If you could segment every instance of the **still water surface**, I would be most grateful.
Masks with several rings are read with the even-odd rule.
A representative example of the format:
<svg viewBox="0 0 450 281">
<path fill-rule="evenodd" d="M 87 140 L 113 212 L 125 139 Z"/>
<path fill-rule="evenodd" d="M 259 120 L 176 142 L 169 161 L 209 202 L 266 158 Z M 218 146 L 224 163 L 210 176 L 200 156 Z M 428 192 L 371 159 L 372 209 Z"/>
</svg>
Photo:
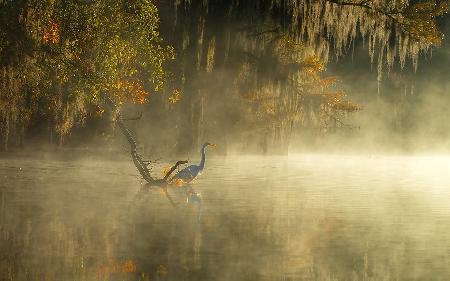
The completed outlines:
<svg viewBox="0 0 450 281">
<path fill-rule="evenodd" d="M 174 208 L 160 190 L 143 187 L 131 162 L 64 161 L 17 159 L 0 160 L 0 280 L 297 280 L 450 280 L 450 157 L 409 157 L 296 155 L 288 157 L 218 157 L 207 160 L 205 172 L 192 185 L 203 197 L 203 212 L 199 221 L 197 206 L 187 205 L 175 188 L 170 191 L 178 207 Z M 156 167 L 154 173 L 159 174 L 162 167 Z"/>
</svg>

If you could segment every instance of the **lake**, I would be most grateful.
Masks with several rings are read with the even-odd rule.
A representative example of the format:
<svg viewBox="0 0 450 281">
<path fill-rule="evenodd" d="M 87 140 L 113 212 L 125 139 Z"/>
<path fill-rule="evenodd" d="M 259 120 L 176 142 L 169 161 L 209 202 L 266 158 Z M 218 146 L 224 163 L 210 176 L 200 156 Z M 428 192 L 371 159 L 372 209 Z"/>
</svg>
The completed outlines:
<svg viewBox="0 0 450 281">
<path fill-rule="evenodd" d="M 73 161 L 18 159 L 0 159 L 0 280 L 283 280 L 450 280 L 450 162 L 450 158 L 426 156 L 375 156 L 303 154 L 286 157 L 236 156 L 207 158 L 206 168 L 191 186 L 203 197 L 201 216 L 197 205 L 188 204 L 175 186 L 168 189 L 175 207 L 161 190 L 144 186 L 131 161 Z M 154 174 L 160 177 L 165 162 L 154 168 Z"/>
</svg>

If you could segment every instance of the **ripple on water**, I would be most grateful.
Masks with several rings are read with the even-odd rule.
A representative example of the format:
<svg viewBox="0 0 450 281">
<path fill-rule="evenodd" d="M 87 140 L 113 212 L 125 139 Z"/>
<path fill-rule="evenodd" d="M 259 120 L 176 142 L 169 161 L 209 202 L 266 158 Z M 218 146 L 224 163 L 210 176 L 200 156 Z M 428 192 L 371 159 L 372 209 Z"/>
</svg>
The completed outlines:
<svg viewBox="0 0 450 281">
<path fill-rule="evenodd" d="M 180 206 L 175 210 L 159 189 L 143 189 L 136 171 L 130 162 L 77 161 L 73 162 L 14 159 L 0 162 L 0 275 L 14 273 L 14 280 L 44 279 L 55 280 L 80 278 L 104 281 L 105 273 L 112 279 L 144 280 L 162 278 L 162 272 L 171 280 L 212 280 L 216 279 L 255 280 L 303 279 L 308 280 L 347 280 L 352 277 L 361 280 L 369 276 L 374 280 L 398 279 L 403 280 L 447 280 L 450 275 L 450 239 L 447 234 L 450 230 L 450 180 L 445 176 L 449 174 L 450 159 L 445 157 L 388 157 L 297 155 L 286 157 L 216 157 L 208 160 L 206 169 L 193 185 L 202 195 L 204 204 L 201 222 L 197 221 L 196 208 L 183 204 L 183 198 L 171 191 Z"/>
</svg>

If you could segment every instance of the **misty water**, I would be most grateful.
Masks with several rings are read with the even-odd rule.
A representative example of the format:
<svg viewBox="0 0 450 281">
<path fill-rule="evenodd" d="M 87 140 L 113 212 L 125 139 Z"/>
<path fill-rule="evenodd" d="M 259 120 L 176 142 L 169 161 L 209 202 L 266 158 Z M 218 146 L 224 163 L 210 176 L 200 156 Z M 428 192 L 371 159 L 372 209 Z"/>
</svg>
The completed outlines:
<svg viewBox="0 0 450 281">
<path fill-rule="evenodd" d="M 207 158 L 206 169 L 192 186 L 203 197 L 203 211 L 199 221 L 197 206 L 187 205 L 174 186 L 169 191 L 177 207 L 173 207 L 161 190 L 144 187 L 131 161 L 76 161 L 5 159 L 0 161 L 0 280 L 309 280 L 450 280 L 450 246 L 450 157 L 396 156 L 291 155 L 287 157 L 232 156 Z M 160 175 L 163 164 L 153 171 Z"/>
</svg>

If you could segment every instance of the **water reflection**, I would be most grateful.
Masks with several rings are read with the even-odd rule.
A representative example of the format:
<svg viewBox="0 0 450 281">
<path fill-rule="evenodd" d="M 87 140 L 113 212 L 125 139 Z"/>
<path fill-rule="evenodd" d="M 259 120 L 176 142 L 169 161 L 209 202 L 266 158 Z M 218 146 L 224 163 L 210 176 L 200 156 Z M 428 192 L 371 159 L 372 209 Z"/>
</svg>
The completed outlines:
<svg viewBox="0 0 450 281">
<path fill-rule="evenodd" d="M 195 190 L 203 194 L 203 214 L 199 223 L 197 205 L 187 203 L 177 190 L 169 190 L 170 201 L 161 189 L 142 186 L 131 163 L 97 162 L 81 162 L 71 163 L 54 161 L 10 160 L 0 162 L 0 280 L 411 280 L 449 280 L 450 240 L 447 235 L 450 229 L 449 180 L 443 176 L 449 173 L 450 161 L 446 158 L 414 157 L 379 157 L 302 155 L 298 157 L 283 158 L 241 157 L 211 160 L 207 170 L 194 184 Z"/>
</svg>

